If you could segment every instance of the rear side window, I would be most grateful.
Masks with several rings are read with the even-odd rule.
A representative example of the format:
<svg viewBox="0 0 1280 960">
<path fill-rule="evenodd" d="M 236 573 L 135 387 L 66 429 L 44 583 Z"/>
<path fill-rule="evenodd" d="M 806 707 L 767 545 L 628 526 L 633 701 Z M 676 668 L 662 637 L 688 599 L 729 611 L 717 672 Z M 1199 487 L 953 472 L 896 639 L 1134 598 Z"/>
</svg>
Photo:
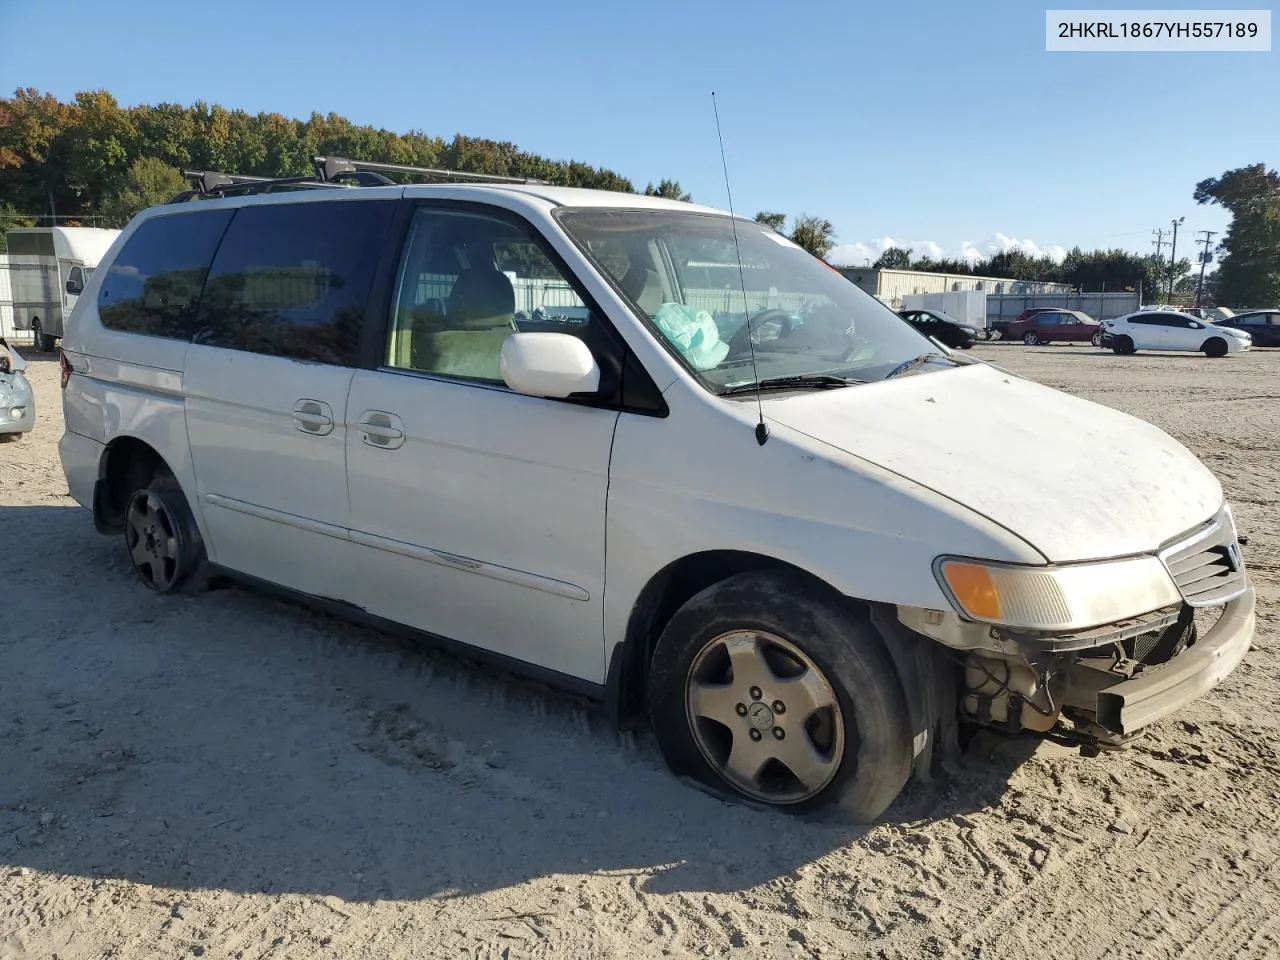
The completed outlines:
<svg viewBox="0 0 1280 960">
<path fill-rule="evenodd" d="M 101 321 L 106 328 L 160 337 L 189 340 L 194 330 L 195 311 L 214 251 L 233 214 L 230 210 L 183 213 L 153 218 L 140 224 L 107 270 L 99 291 L 98 308 Z"/>
<path fill-rule="evenodd" d="M 242 351 L 336 365 L 356 365 L 368 292 L 395 205 L 385 201 L 339 201 L 241 207 L 228 229 L 211 268 L 196 324 L 196 342 Z"/>
</svg>

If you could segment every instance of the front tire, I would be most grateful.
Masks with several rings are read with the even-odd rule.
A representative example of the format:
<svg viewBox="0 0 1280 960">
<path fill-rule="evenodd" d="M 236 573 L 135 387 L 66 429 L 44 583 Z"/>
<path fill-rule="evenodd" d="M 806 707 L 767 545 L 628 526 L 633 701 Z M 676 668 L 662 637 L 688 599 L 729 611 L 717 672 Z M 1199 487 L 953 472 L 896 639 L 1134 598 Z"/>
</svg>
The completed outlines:
<svg viewBox="0 0 1280 960">
<path fill-rule="evenodd" d="M 1102 343 L 1102 332 L 1097 332 L 1092 336 L 1091 340 L 1091 344 L 1095 347 L 1101 347 Z"/>
<path fill-rule="evenodd" d="M 1225 356 L 1228 352 L 1228 346 L 1225 340 L 1220 337 L 1212 337 L 1203 344 L 1202 350 L 1207 357 L 1218 358 Z"/>
<path fill-rule="evenodd" d="M 1023 341 L 1026 346 L 1034 346 L 1040 344 L 1042 341 L 1040 337 L 1035 331 L 1026 333 L 1023 337 Z"/>
<path fill-rule="evenodd" d="M 673 772 L 694 778 L 719 793 L 794 813 L 837 803 L 858 822 L 872 822 L 894 801 L 909 777 L 912 760 L 910 722 L 901 682 L 880 638 L 866 618 L 850 612 L 833 597 L 794 574 L 751 571 L 706 588 L 677 611 L 661 635 L 652 662 L 649 683 L 650 709 L 655 736 Z"/>
<path fill-rule="evenodd" d="M 192 581 L 194 574 L 203 566 L 205 551 L 199 531 L 181 488 L 173 477 L 159 476 L 130 496 L 125 512 L 124 533 L 126 551 L 135 574 L 143 584 L 159 593 L 176 593 Z"/>
</svg>

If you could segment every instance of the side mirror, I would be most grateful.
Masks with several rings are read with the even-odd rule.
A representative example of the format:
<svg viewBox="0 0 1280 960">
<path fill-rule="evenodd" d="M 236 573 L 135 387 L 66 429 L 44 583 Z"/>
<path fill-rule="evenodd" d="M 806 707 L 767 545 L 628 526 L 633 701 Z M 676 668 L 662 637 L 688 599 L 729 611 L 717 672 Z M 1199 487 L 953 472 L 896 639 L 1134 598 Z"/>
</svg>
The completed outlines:
<svg viewBox="0 0 1280 960">
<path fill-rule="evenodd" d="M 68 279 L 65 284 L 65 289 L 68 294 L 75 295 L 80 295 L 83 291 L 83 286 L 79 281 L 72 279 Z"/>
<path fill-rule="evenodd" d="M 600 371 L 589 349 L 582 340 L 569 334 L 549 332 L 512 333 L 502 344 L 500 359 L 500 368 L 505 382 L 510 389 L 524 395 L 554 398 L 564 398 L 576 393 L 592 393 L 599 389 Z"/>
</svg>

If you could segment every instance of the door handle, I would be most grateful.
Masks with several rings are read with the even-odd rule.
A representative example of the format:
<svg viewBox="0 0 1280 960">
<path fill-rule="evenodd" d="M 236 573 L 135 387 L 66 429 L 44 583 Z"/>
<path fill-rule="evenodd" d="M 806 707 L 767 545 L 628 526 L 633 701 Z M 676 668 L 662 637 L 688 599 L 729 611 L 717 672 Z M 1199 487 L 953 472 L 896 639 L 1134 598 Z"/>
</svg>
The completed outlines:
<svg viewBox="0 0 1280 960">
<path fill-rule="evenodd" d="M 296 402 L 292 410 L 292 418 L 297 429 L 306 433 L 321 436 L 330 434 L 334 428 L 334 421 L 331 408 L 325 402 L 309 399 L 303 399 Z"/>
<path fill-rule="evenodd" d="M 358 424 L 362 441 L 368 445 L 384 449 L 394 449 L 403 445 L 405 438 L 403 424 L 398 416 L 381 411 L 366 411 L 359 419 Z"/>
</svg>

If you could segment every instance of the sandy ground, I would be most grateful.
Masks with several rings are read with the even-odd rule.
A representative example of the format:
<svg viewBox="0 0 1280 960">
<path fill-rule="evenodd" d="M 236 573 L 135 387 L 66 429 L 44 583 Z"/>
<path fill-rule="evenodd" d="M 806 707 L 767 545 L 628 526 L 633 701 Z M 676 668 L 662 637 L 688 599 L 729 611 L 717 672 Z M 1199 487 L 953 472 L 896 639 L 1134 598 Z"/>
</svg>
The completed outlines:
<svg viewBox="0 0 1280 960">
<path fill-rule="evenodd" d="M 35 433 L 0 451 L 0 958 L 271 957 L 869 957 L 1260 958 L 1280 955 L 1280 664 L 1280 351 L 1216 360 L 1184 355 L 1109 356 L 1087 347 L 986 345 L 977 352 L 1045 382 L 1150 419 L 1185 442 L 1221 476 L 1251 542 L 1246 554 L 1262 595 L 1257 648 L 1224 684 L 1125 754 L 1088 760 L 1062 748 L 983 747 L 943 781 L 913 786 L 874 829 L 808 822 L 726 806 L 671 779 L 648 734 L 618 735 L 593 708 L 236 588 L 187 599 L 154 597 L 133 583 L 118 542 L 95 535 L 88 516 L 68 499 L 55 448 L 62 426 L 55 361 L 31 363 L 41 416 Z"/>
</svg>

